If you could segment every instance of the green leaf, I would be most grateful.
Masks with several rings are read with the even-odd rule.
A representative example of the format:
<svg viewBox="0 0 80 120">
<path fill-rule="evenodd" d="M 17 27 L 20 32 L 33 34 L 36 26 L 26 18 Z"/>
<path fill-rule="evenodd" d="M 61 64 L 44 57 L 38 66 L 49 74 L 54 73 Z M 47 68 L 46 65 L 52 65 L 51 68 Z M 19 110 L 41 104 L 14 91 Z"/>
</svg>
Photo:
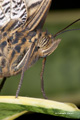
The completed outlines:
<svg viewBox="0 0 80 120">
<path fill-rule="evenodd" d="M 48 100 L 35 98 L 23 97 L 14 98 L 16 97 L 14 96 L 0 96 L 0 120 L 12 120 L 20 116 L 28 111 L 34 112 L 47 114 L 57 116 L 61 116 L 67 118 L 73 118 L 77 119 L 80 118 L 80 110 L 73 104 L 67 103 L 63 103 L 55 101 Z"/>
</svg>

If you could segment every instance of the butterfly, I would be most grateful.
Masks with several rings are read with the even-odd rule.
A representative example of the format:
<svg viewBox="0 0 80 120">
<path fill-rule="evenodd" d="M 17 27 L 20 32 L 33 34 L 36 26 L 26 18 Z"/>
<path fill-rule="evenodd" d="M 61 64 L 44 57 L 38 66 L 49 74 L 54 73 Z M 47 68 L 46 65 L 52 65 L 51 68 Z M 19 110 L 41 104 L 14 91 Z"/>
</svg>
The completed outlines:
<svg viewBox="0 0 80 120">
<path fill-rule="evenodd" d="M 55 40 L 55 38 L 58 33 L 54 36 L 50 34 L 46 31 L 42 31 L 42 26 L 43 28 L 44 23 L 50 7 L 51 3 L 52 0 L 1 0 L 0 3 L 0 78 L 4 78 L 3 79 L 0 85 L 0 90 L 2 89 L 5 82 L 8 77 L 21 73 L 21 77 L 20 80 L 16 94 L 16 98 L 17 98 L 21 87 L 24 75 L 24 72 L 27 70 L 35 63 L 41 58 L 43 58 L 42 66 L 41 79 L 41 88 L 44 98 L 47 98 L 44 91 L 44 83 L 43 78 L 44 70 L 46 59 L 46 57 L 50 55 L 58 46 L 61 40 L 62 39 L 59 39 Z"/>
</svg>

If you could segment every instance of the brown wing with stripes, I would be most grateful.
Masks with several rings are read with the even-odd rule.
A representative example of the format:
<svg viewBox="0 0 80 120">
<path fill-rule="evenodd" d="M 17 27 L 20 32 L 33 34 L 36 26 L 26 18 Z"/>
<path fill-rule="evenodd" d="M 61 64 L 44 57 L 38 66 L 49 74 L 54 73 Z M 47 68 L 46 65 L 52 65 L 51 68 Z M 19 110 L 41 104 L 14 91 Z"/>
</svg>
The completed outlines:
<svg viewBox="0 0 80 120">
<path fill-rule="evenodd" d="M 37 28 L 41 29 L 43 25 L 45 20 L 50 7 L 51 3 L 52 0 L 33 0 L 34 1 L 30 4 L 29 4 L 28 8 L 29 14 L 30 16 L 28 18 L 26 23 L 24 27 L 27 29 L 25 30 L 31 31 L 35 29 L 39 29 Z M 29 0 L 31 1 L 33 1 L 31 0 Z"/>
</svg>

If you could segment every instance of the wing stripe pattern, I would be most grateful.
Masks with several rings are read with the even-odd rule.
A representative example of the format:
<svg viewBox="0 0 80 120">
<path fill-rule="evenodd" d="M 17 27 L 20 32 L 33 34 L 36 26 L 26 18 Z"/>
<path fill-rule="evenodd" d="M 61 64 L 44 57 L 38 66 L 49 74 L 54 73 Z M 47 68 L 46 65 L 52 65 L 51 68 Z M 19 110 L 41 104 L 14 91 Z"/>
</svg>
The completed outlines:
<svg viewBox="0 0 80 120">
<path fill-rule="evenodd" d="M 12 30 L 13 32 L 17 31 L 18 28 L 20 32 L 21 30 L 22 32 L 22 28 L 24 31 L 25 28 L 27 32 L 28 30 L 28 32 L 34 30 L 38 27 L 38 28 L 42 28 L 45 19 L 50 5 L 52 0 L 3 0 L 2 4 L 0 1 L 0 29 L 2 29 L 1 31 L 5 30 L 6 27 L 8 28 L 9 27 L 11 28 L 8 30 Z M 6 31 L 7 30 L 9 29 L 6 29 Z M 12 24 L 13 22 L 13 26 Z M 21 26 L 22 24 L 22 27 Z"/>
<path fill-rule="evenodd" d="M 35 6 L 40 5 L 40 3 L 44 0 L 28 0 L 30 1 L 26 4 L 28 4 L 28 9 L 31 8 L 31 9 Z M 27 2 L 27 0 L 25 1 Z"/>
<path fill-rule="evenodd" d="M 25 1 L 21 0 L 3 0 L 2 4 L 1 2 L 0 5 L 0 27 L 2 27 L 6 25 L 6 24 L 12 20 L 17 20 L 17 22 L 13 29 L 17 28 L 17 27 L 25 22 L 26 22 L 28 16 L 27 11 L 27 9 Z"/>
<path fill-rule="evenodd" d="M 42 0 L 41 4 L 40 4 L 35 13 L 32 17 L 27 23 L 26 26 L 26 30 L 31 31 L 35 29 L 39 24 L 44 16 L 47 11 L 48 13 L 48 10 L 52 0 Z M 34 4 L 33 4 L 29 6 L 33 7 L 31 6 L 34 5 Z M 39 2 L 35 3 L 36 4 L 39 4 L 37 3 Z M 25 27 L 25 26 L 24 25 L 24 27 Z"/>
</svg>

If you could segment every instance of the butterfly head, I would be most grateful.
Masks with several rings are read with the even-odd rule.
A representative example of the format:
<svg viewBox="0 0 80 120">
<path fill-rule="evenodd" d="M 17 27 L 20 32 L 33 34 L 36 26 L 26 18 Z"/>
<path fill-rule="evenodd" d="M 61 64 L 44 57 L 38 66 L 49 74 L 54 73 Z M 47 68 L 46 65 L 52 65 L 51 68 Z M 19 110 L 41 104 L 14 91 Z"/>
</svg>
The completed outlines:
<svg viewBox="0 0 80 120">
<path fill-rule="evenodd" d="M 40 54 L 41 57 L 45 57 L 49 55 L 53 52 L 54 52 L 54 51 L 58 46 L 61 40 L 61 39 L 54 40 L 56 39 L 53 37 L 54 36 L 46 32 L 42 32 L 42 34 L 38 41 L 38 45 Z"/>
</svg>

